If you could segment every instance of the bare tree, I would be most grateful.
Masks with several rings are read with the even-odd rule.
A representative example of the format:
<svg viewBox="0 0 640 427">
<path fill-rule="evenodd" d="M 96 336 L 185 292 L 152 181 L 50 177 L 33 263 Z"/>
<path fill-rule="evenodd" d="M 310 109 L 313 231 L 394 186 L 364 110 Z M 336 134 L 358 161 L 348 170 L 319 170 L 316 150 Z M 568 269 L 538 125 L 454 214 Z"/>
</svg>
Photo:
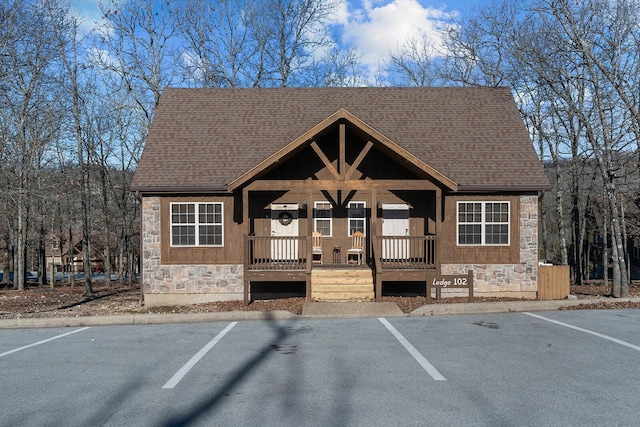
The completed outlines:
<svg viewBox="0 0 640 427">
<path fill-rule="evenodd" d="M 474 15 L 464 17 L 455 25 L 450 26 L 444 39 L 444 47 L 449 54 L 446 59 L 445 76 L 449 81 L 468 86 L 484 86 L 495 87 L 505 85 L 513 85 L 517 78 L 518 68 L 514 67 L 513 56 L 510 42 L 517 31 L 518 15 L 521 11 L 518 7 L 519 1 L 494 0 L 480 8 Z"/>
<path fill-rule="evenodd" d="M 353 62 L 352 51 L 348 51 L 337 60 L 326 63 L 318 60 L 333 44 L 326 24 L 335 12 L 338 3 L 334 0 L 269 0 L 258 2 L 249 2 L 238 0 L 212 2 L 203 0 L 190 0 L 181 9 L 178 27 L 188 46 L 182 54 L 183 73 L 190 84 L 200 87 L 223 87 L 298 86 L 324 80 L 335 81 Z M 318 77 L 321 71 L 326 72 L 323 78 Z M 332 70 L 331 65 L 338 65 Z"/>
<path fill-rule="evenodd" d="M 14 287 L 23 290 L 25 285 L 27 242 L 31 195 L 31 187 L 34 182 L 34 165 L 43 146 L 50 142 L 47 130 L 54 126 L 55 117 L 50 114 L 56 101 L 57 92 L 52 85 L 52 68 L 56 58 L 55 45 L 50 23 L 45 9 L 39 1 L 14 2 L 11 6 L 16 8 L 9 11 L 3 9 L 3 15 L 11 17 L 11 23 L 2 36 L 4 47 L 2 58 L 2 68 L 5 73 L 0 94 L 3 106 L 2 110 L 6 155 L 13 160 L 9 163 L 11 180 L 8 190 L 10 202 L 15 208 L 16 227 L 14 261 Z"/>
<path fill-rule="evenodd" d="M 334 0 L 267 0 L 254 3 L 252 15 L 251 30 L 258 45 L 258 53 L 254 62 L 256 69 L 264 70 L 263 76 L 260 80 L 260 86 L 298 86 L 305 72 L 310 67 L 312 55 L 320 49 L 331 45 L 328 30 L 325 25 L 334 13 L 338 2 Z"/>
<path fill-rule="evenodd" d="M 118 1 L 112 0 L 100 6 L 106 22 L 97 28 L 95 44 L 101 51 L 93 56 L 93 61 L 105 71 L 114 73 L 119 79 L 122 86 L 143 115 L 142 120 L 148 125 L 152 120 L 154 110 L 159 101 L 163 88 L 171 85 L 175 78 L 179 51 L 172 45 L 176 32 L 175 21 L 176 13 L 174 1 L 156 2 L 152 0 L 132 0 Z"/>
<path fill-rule="evenodd" d="M 72 16 L 68 5 L 62 6 L 55 0 L 46 0 L 45 4 L 50 17 L 55 38 L 55 46 L 58 50 L 58 54 L 61 61 L 71 105 L 72 129 L 71 135 L 75 139 L 77 146 L 77 162 L 80 175 L 80 204 L 82 239 L 85 295 L 93 295 L 91 274 L 92 270 L 91 259 L 91 225 L 89 219 L 89 172 L 87 163 L 88 127 L 86 123 L 85 102 L 81 95 L 81 79 L 80 70 L 83 66 L 79 57 L 80 51 L 78 40 L 79 32 L 79 23 L 76 17 Z"/>
<path fill-rule="evenodd" d="M 251 4 L 243 0 L 236 0 L 213 2 L 206 0 L 188 0 L 179 11 L 178 27 L 186 43 L 186 48 L 182 55 L 182 69 L 187 82 L 197 87 L 251 87 L 259 84 L 263 74 L 262 65 L 256 58 L 259 47 L 257 41 L 252 35 L 251 26 L 254 20 Z"/>
<path fill-rule="evenodd" d="M 386 72 L 388 73 L 390 81 L 394 84 L 418 87 L 439 86 L 444 85 L 442 63 L 443 52 L 441 52 L 432 39 L 426 35 L 422 35 L 421 37 L 415 36 L 409 38 L 403 45 L 398 48 L 397 52 L 392 52 L 390 57 L 385 66 Z"/>
<path fill-rule="evenodd" d="M 638 71 L 640 67 L 637 51 L 639 6 L 638 1 L 628 0 L 611 1 L 593 0 L 583 2 L 539 0 L 534 2 L 495 1 L 449 31 L 447 45 L 451 53 L 447 61 L 447 70 L 451 80 L 468 85 L 496 85 L 507 84 L 512 87 L 522 113 L 534 136 L 547 143 L 538 146 L 541 157 L 549 156 L 555 164 L 555 202 L 560 240 L 560 262 L 574 264 L 574 278 L 584 277 L 581 266 L 586 223 L 583 218 L 590 189 L 581 176 L 589 159 L 594 159 L 599 176 L 593 183 L 600 185 L 607 201 L 608 235 L 613 263 L 613 295 L 625 296 L 627 291 L 623 216 L 620 209 L 620 182 L 632 169 L 627 162 L 630 157 L 619 153 L 638 152 Z M 565 183 L 567 173 L 571 174 L 569 188 Z M 571 215 L 565 215 L 567 209 L 571 209 Z M 570 246 L 574 255 L 569 257 Z"/>
<path fill-rule="evenodd" d="M 304 86 L 315 87 L 360 87 L 366 85 L 366 71 L 360 60 L 360 56 L 354 47 L 339 48 L 335 46 L 330 49 L 318 60 L 313 62 L 311 66 L 306 70 L 303 83 Z"/>
</svg>

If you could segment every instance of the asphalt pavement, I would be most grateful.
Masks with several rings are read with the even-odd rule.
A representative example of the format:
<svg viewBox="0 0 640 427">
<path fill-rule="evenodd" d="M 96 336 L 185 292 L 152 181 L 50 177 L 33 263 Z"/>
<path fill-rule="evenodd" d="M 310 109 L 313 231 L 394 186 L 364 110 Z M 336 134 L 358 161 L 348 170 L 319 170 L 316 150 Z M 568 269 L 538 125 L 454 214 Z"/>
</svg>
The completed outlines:
<svg viewBox="0 0 640 427">
<path fill-rule="evenodd" d="M 346 319 L 293 316 L 289 319 L 62 328 L 0 329 L 0 427 L 79 426 L 137 427 L 180 426 L 252 426 L 273 427 L 472 426 L 634 426 L 640 418 L 640 370 L 640 310 L 611 310 L 537 311 L 517 313 L 367 317 Z M 374 305 L 356 307 L 361 316 L 371 316 Z M 325 306 L 323 315 L 336 317 L 335 307 Z"/>
</svg>

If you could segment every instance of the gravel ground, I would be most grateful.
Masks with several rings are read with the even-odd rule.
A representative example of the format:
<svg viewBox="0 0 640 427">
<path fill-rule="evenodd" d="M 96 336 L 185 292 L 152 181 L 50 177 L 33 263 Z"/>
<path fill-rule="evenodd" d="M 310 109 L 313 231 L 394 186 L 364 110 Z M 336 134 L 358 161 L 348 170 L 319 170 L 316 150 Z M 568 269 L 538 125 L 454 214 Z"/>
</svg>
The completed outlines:
<svg viewBox="0 0 640 427">
<path fill-rule="evenodd" d="M 93 285 L 94 295 L 90 297 L 84 297 L 84 287 L 76 285 L 72 287 L 67 284 L 62 284 L 54 289 L 31 287 L 24 291 L 16 291 L 5 286 L 0 288 L 0 319 L 63 317 L 70 317 L 143 313 L 165 314 L 174 313 L 200 313 L 205 312 L 286 310 L 296 314 L 302 314 L 303 297 L 280 298 L 252 301 L 247 308 L 242 301 L 229 301 L 182 306 L 146 307 L 140 304 L 140 291 L 138 287 L 130 288 L 115 285 L 109 286 L 102 283 L 97 283 Z M 571 294 L 580 299 L 592 299 L 610 296 L 611 288 L 598 283 L 591 283 L 580 286 L 571 286 Z M 421 296 L 385 296 L 380 300 L 395 302 L 403 312 L 408 313 L 426 304 L 426 298 Z M 633 303 L 607 298 L 606 300 L 584 306 L 580 305 L 575 308 L 609 309 L 614 308 L 640 308 L 640 303 Z M 640 281 L 630 285 L 630 296 L 640 297 Z M 445 298 L 437 303 L 448 303 L 467 302 L 467 297 Z M 475 297 L 476 302 L 489 301 L 505 301 L 505 298 L 489 298 Z"/>
</svg>

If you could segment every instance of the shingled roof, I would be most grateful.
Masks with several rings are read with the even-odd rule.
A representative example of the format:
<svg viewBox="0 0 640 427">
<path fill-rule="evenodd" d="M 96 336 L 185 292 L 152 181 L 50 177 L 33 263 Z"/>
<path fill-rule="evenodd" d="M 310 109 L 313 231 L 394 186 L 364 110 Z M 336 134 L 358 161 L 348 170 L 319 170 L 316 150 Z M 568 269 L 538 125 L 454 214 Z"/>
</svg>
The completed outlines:
<svg viewBox="0 0 640 427">
<path fill-rule="evenodd" d="M 228 184 L 261 162 L 340 109 L 344 109 L 458 185 L 459 191 L 503 190 L 534 191 L 547 189 L 549 184 L 508 88 L 288 88 L 266 89 L 188 89 L 166 88 L 161 98 L 131 187 L 134 192 L 201 192 L 226 191 Z"/>
</svg>

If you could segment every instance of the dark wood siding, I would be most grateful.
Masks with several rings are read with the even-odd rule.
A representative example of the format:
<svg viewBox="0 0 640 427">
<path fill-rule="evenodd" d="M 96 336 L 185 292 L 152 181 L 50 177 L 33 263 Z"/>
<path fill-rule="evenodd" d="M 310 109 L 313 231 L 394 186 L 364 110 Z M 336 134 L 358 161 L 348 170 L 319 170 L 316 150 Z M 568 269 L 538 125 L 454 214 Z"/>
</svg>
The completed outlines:
<svg viewBox="0 0 640 427">
<path fill-rule="evenodd" d="M 243 260 L 243 245 L 242 226 L 233 221 L 233 215 L 234 209 L 233 205 L 234 197 L 214 196 L 210 197 L 161 197 L 161 264 L 241 264 Z M 224 245 L 220 247 L 172 247 L 170 239 L 170 206 L 172 202 L 194 203 L 199 202 L 223 202 Z"/>
<path fill-rule="evenodd" d="M 444 264 L 453 263 L 476 264 L 511 264 L 520 262 L 520 234 L 519 221 L 520 215 L 519 196 L 493 195 L 445 196 L 444 218 L 439 239 L 439 262 Z M 510 246 L 457 246 L 457 201 L 510 201 Z"/>
</svg>

